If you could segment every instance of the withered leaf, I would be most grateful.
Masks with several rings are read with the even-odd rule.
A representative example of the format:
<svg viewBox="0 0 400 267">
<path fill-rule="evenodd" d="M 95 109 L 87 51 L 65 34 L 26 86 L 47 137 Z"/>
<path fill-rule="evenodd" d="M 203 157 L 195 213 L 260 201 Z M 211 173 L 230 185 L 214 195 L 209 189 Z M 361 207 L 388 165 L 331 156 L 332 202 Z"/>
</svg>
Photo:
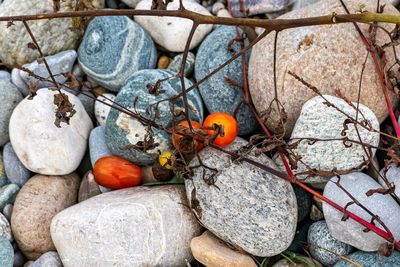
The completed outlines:
<svg viewBox="0 0 400 267">
<path fill-rule="evenodd" d="M 37 47 L 34 43 L 30 42 L 27 44 L 27 47 L 33 50 L 37 50 L 38 48 Z"/>
<path fill-rule="evenodd" d="M 29 87 L 28 99 L 31 100 L 37 95 L 37 92 L 38 88 L 36 84 L 32 83 L 31 84 L 30 82 Z"/>
<path fill-rule="evenodd" d="M 70 120 L 72 117 L 76 112 L 76 110 L 74 110 L 74 105 L 70 102 L 68 97 L 65 93 L 59 93 L 54 95 L 54 104 L 57 106 L 55 114 L 56 118 L 54 123 L 56 127 L 61 128 L 61 122 L 63 122 L 69 125 Z"/>
<path fill-rule="evenodd" d="M 58 12 L 60 9 L 60 3 L 61 5 L 60 1 L 62 0 L 53 0 L 53 10 L 54 12 Z"/>
<path fill-rule="evenodd" d="M 388 257 L 393 253 L 394 249 L 394 245 L 390 243 L 384 243 L 380 245 L 378 251 L 379 255 L 381 255 L 387 257 Z"/>
<path fill-rule="evenodd" d="M 376 193 L 384 195 L 394 193 L 394 187 L 387 189 L 383 188 L 371 189 L 366 192 L 366 194 L 368 197 Z"/>
</svg>

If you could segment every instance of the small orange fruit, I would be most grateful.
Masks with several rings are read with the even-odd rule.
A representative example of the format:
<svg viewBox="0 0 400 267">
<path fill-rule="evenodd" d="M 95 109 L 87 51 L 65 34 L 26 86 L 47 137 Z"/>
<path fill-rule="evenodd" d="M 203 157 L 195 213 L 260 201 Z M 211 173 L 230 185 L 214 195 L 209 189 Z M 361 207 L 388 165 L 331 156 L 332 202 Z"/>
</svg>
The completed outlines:
<svg viewBox="0 0 400 267">
<path fill-rule="evenodd" d="M 181 152 L 186 154 L 193 153 L 199 151 L 204 147 L 201 141 L 203 139 L 199 135 L 201 134 L 201 130 L 202 125 L 195 121 L 191 121 L 191 123 L 193 130 L 196 134 L 193 133 L 190 129 L 188 121 L 181 121 L 177 127 L 177 131 L 173 133 L 172 138 L 172 142 L 175 148 Z"/>
<path fill-rule="evenodd" d="M 238 134 L 238 125 L 236 119 L 228 113 L 220 112 L 216 112 L 209 115 L 205 120 L 203 124 L 204 128 L 208 127 L 209 128 L 216 127 L 216 126 L 220 127 L 220 133 L 215 139 L 213 143 L 218 146 L 224 147 L 230 144 L 234 141 Z M 210 136 L 214 136 L 216 130 L 204 129 Z"/>
<path fill-rule="evenodd" d="M 96 182 L 100 185 L 112 189 L 120 189 L 135 186 L 140 184 L 142 179 L 142 172 L 140 167 L 123 158 L 116 156 L 110 156 L 98 159 L 95 163 L 93 170 L 94 177 Z"/>
</svg>

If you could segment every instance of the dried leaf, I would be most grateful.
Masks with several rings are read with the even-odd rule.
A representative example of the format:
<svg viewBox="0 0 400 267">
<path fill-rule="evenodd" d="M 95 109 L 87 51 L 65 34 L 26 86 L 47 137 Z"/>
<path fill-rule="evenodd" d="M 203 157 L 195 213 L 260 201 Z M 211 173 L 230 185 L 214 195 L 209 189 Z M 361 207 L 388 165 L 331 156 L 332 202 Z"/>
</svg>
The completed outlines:
<svg viewBox="0 0 400 267">
<path fill-rule="evenodd" d="M 56 118 L 54 123 L 56 127 L 61 128 L 61 122 L 63 122 L 69 125 L 70 120 L 72 117 L 76 112 L 76 110 L 74 110 L 74 105 L 70 102 L 68 96 L 63 93 L 59 93 L 54 95 L 54 103 L 56 106 Z"/>
<path fill-rule="evenodd" d="M 378 251 L 379 255 L 387 257 L 391 256 L 392 252 L 393 254 L 394 249 L 394 245 L 389 243 L 384 243 L 380 245 Z"/>
<path fill-rule="evenodd" d="M 31 84 L 30 82 L 29 87 L 28 99 L 31 100 L 37 95 L 37 92 L 38 88 L 36 84 L 32 83 Z"/>
<path fill-rule="evenodd" d="M 33 50 L 37 50 L 38 48 L 37 47 L 34 43 L 30 42 L 27 44 L 27 47 Z"/>
<path fill-rule="evenodd" d="M 366 194 L 368 197 L 376 193 L 384 195 L 394 193 L 394 187 L 387 189 L 383 188 L 371 189 L 366 192 Z"/>
<path fill-rule="evenodd" d="M 53 0 L 53 10 L 54 12 L 58 12 L 60 9 L 60 3 L 61 5 L 60 0 Z"/>
</svg>

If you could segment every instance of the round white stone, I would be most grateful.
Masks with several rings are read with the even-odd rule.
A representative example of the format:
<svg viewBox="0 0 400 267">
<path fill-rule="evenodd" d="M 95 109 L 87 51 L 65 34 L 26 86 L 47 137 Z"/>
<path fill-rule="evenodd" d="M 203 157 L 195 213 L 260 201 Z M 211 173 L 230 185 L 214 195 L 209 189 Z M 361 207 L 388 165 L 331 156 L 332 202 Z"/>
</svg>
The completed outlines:
<svg viewBox="0 0 400 267">
<path fill-rule="evenodd" d="M 183 52 L 190 32 L 193 24 L 191 20 L 173 17 L 159 16 L 135 16 L 135 21 L 138 23 L 150 34 L 154 41 L 168 50 L 174 52 Z M 207 25 L 203 24 L 197 28 L 190 45 L 190 49 L 194 49 L 212 29 L 212 25 Z M 183 0 L 183 5 L 185 9 L 198 13 L 211 16 L 210 12 L 205 8 L 195 1 Z M 152 0 L 143 0 L 136 5 L 136 9 L 141 10 L 150 10 L 152 4 Z M 179 0 L 174 0 L 167 5 L 167 10 L 177 10 L 179 7 Z"/>
<path fill-rule="evenodd" d="M 61 123 L 61 128 L 54 126 L 56 106 L 53 104 L 54 96 L 57 92 L 46 89 L 40 89 L 32 100 L 26 98 L 15 108 L 11 117 L 9 126 L 11 143 L 18 157 L 25 167 L 34 172 L 46 175 L 64 175 L 73 172 L 79 165 L 86 151 L 87 141 L 90 131 L 93 127 L 91 120 L 80 101 L 77 97 L 67 92 L 63 91 L 68 97 L 76 112 L 72 117 L 68 126 L 66 123 Z"/>
<path fill-rule="evenodd" d="M 111 108 L 111 107 L 101 102 L 105 102 L 109 104 L 112 104 L 115 99 L 115 95 L 114 94 L 106 93 L 97 97 L 97 101 L 95 103 L 95 116 L 98 123 L 103 126 L 104 125 L 106 124 L 106 121 Z"/>
</svg>

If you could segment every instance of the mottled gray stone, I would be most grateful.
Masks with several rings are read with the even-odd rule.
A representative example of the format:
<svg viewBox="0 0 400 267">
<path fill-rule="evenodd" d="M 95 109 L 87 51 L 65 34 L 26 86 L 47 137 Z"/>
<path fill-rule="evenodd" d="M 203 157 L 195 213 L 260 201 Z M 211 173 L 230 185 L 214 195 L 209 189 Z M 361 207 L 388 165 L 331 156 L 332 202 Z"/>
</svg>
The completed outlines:
<svg viewBox="0 0 400 267">
<path fill-rule="evenodd" d="M 9 82 L 11 79 L 11 75 L 8 71 L 0 70 L 0 79 L 8 80 Z"/>
<path fill-rule="evenodd" d="M 92 171 L 88 171 L 84 176 L 82 179 L 79 190 L 78 195 L 78 202 L 81 202 L 86 200 L 94 196 L 98 195 L 102 193 L 99 186 L 96 182 L 93 175 Z"/>
<path fill-rule="evenodd" d="M 4 207 L 8 204 L 12 204 L 14 201 L 16 196 L 20 189 L 18 185 L 14 184 L 9 184 L 0 188 L 0 210 L 4 209 Z"/>
<path fill-rule="evenodd" d="M 115 100 L 116 103 L 132 111 L 137 112 L 142 116 L 164 126 L 172 126 L 173 115 L 171 109 L 177 114 L 183 110 L 183 101 L 181 96 L 173 105 L 170 101 L 163 101 L 157 107 L 155 103 L 175 96 L 181 92 L 180 78 L 166 79 L 174 75 L 172 72 L 161 70 L 142 70 L 135 73 L 126 83 L 121 89 Z M 159 144 L 155 147 L 151 147 L 144 152 L 140 149 L 132 147 L 132 145 L 141 145 L 148 134 L 148 128 L 136 119 L 113 108 L 108 115 L 105 134 L 107 145 L 112 153 L 128 159 L 135 163 L 143 165 L 148 165 L 152 164 L 161 152 L 171 149 L 171 139 L 169 134 L 164 131 L 152 127 L 154 142 Z M 203 110 L 201 97 L 196 90 L 192 90 L 187 94 L 188 102 L 191 107 L 189 111 L 191 119 L 202 122 L 203 118 Z M 162 82 L 157 94 L 150 93 L 147 87 L 148 83 L 154 85 L 159 79 L 165 79 L 167 81 Z M 192 84 L 188 79 L 184 79 L 186 88 L 190 87 Z M 181 117 L 175 119 L 179 120 L 185 118 Z"/>
<path fill-rule="evenodd" d="M 61 260 L 57 252 L 53 251 L 49 251 L 41 255 L 30 267 L 63 267 Z"/>
<path fill-rule="evenodd" d="M 6 204 L 2 211 L 3 215 L 6 217 L 9 222 L 11 221 L 11 217 L 13 208 L 13 204 Z"/>
<path fill-rule="evenodd" d="M 400 218 L 400 207 L 390 195 L 375 194 L 368 196 L 365 194 L 372 189 L 382 188 L 374 179 L 363 173 L 358 172 L 340 176 L 340 185 L 344 188 L 356 199 L 371 212 L 379 217 L 392 233 L 396 241 L 400 239 L 400 230 L 398 226 L 398 218 Z M 330 232 L 337 240 L 351 245 L 363 251 L 377 251 L 382 243 L 387 242 L 383 238 L 379 236 L 372 231 L 366 232 L 362 231 L 365 227 L 351 219 L 342 221 L 343 214 L 324 202 L 323 207 L 324 216 Z M 352 201 L 350 197 L 334 183 L 339 179 L 334 176 L 327 184 L 324 190 L 324 196 L 344 208 L 348 202 Z M 372 220 L 371 216 L 359 206 L 354 204 L 347 207 L 347 210 L 353 213 L 368 222 Z M 377 222 L 376 226 L 384 230 Z"/>
<path fill-rule="evenodd" d="M 396 165 L 398 164 L 392 163 L 380 171 L 379 182 L 384 188 L 388 188 L 388 186 L 382 177 L 386 177 L 389 183 L 394 183 L 392 184 L 396 187 L 395 188 L 394 194 L 400 198 L 400 167 Z"/>
<path fill-rule="evenodd" d="M 241 56 L 199 85 L 199 90 L 206 106 L 210 113 L 217 112 L 225 112 L 234 115 L 238 108 L 236 117 L 238 121 L 239 131 L 239 135 L 246 135 L 254 131 L 257 126 L 257 122 L 248 106 L 243 104 L 243 91 L 239 88 L 228 83 L 227 78 L 231 79 L 241 86 L 244 84 L 243 77 L 243 66 Z M 229 51 L 229 44 L 237 35 L 235 26 L 219 26 L 210 33 L 201 44 L 196 55 L 195 70 L 195 76 L 196 80 L 202 79 L 212 71 L 229 59 L 237 52 L 241 50 L 240 43 L 234 42 L 231 47 L 234 52 Z M 245 60 L 248 61 L 248 52 Z M 244 44 L 248 44 L 247 38 Z"/>
<path fill-rule="evenodd" d="M 367 59 L 363 75 L 361 72 L 367 52 L 358 32 L 354 30 L 352 23 L 344 23 L 339 25 L 324 25 L 304 27 L 298 27 L 281 31 L 278 36 L 276 58 L 277 96 L 275 96 L 274 85 L 273 65 L 275 32 L 270 33 L 252 48 L 249 64 L 249 87 L 254 105 L 259 114 L 267 114 L 266 119 L 267 126 L 276 133 L 279 129 L 282 108 L 286 110 L 287 120 L 285 124 L 286 136 L 289 137 L 303 105 L 306 101 L 315 96 L 315 92 L 288 73 L 290 71 L 298 75 L 307 82 L 318 89 L 321 94 L 335 95 L 335 91 L 339 90 L 350 101 L 357 101 L 360 89 L 358 85 L 362 74 L 362 87 L 359 102 L 372 109 L 381 123 L 387 117 L 388 111 L 372 58 Z M 339 0 L 323 0 L 313 5 L 286 13 L 279 19 L 295 19 L 333 14 L 343 14 L 345 11 Z M 390 38 L 383 29 L 377 32 L 376 41 L 379 46 L 390 42 Z M 388 47 L 384 50 L 388 67 L 397 61 L 392 49 Z M 384 14 L 399 15 L 399 11 L 385 0 L 381 0 L 381 4 L 385 4 Z M 365 4 L 365 10 L 376 10 L 376 0 L 363 0 L 361 4 Z M 359 8 L 360 1 L 344 1 L 352 13 Z M 389 90 L 388 94 L 392 105 L 396 106 L 398 99 L 395 93 Z M 382 27 L 387 31 L 391 32 L 396 25 L 382 22 Z M 365 24 L 358 25 L 367 37 L 369 25 Z M 279 109 L 273 99 L 277 97 L 280 102 Z M 267 112 L 271 106 L 271 113 Z"/>
<path fill-rule="evenodd" d="M 0 266 L 5 267 L 13 267 L 14 255 L 14 253 L 13 248 L 11 244 L 5 237 L 1 236 L 0 237 Z"/>
<path fill-rule="evenodd" d="M 136 6 L 140 1 L 141 0 L 122 0 L 122 2 L 126 4 L 128 6 L 132 8 L 135 8 Z"/>
<path fill-rule="evenodd" d="M 297 205 L 295 195 L 291 184 L 246 162 L 235 164 L 229 156 L 208 146 L 198 153 L 204 165 L 217 169 L 218 173 L 214 176 L 215 186 L 208 185 L 203 178 L 203 168 L 193 168 L 194 173 L 193 178 L 185 181 L 187 198 L 191 203 L 192 210 L 203 225 L 222 240 L 253 255 L 260 256 L 271 256 L 276 255 L 285 250 L 290 244 L 295 234 L 297 219 Z M 256 157 L 252 151 L 247 157 L 275 169 L 278 167 L 265 154 Z M 238 138 L 226 149 L 230 151 L 234 151 L 247 144 L 245 140 Z M 189 166 L 197 166 L 199 163 L 197 158 L 191 161 Z M 210 170 L 206 170 L 206 178 L 211 174 Z"/>
<path fill-rule="evenodd" d="M 96 119 L 100 126 L 101 125 L 105 125 L 109 113 L 111 109 L 111 107 L 101 102 L 104 102 L 112 105 L 112 101 L 114 101 L 116 96 L 114 94 L 106 93 L 101 95 L 97 96 L 97 100 L 95 103 L 95 115 Z"/>
<path fill-rule="evenodd" d="M 301 156 L 301 163 L 299 160 L 297 169 L 293 170 L 295 174 L 307 171 L 307 166 L 318 171 L 325 171 L 329 172 L 335 169 L 339 171 L 346 171 L 359 170 L 368 166 L 362 166 L 362 163 L 368 158 L 362 145 L 356 143 L 344 142 L 341 140 L 332 140 L 346 137 L 350 140 L 360 141 L 356 130 L 354 124 L 350 123 L 346 124 L 348 128 L 344 133 L 345 121 L 348 117 L 342 113 L 343 112 L 354 118 L 356 117 L 356 110 L 343 100 L 334 96 L 324 95 L 323 97 L 317 96 L 307 101 L 303 106 L 299 117 L 291 134 L 290 143 L 300 142 L 291 151 L 296 155 Z M 360 126 L 366 120 L 375 130 L 379 130 L 379 123 L 376 117 L 372 111 L 361 103 L 358 108 L 363 115 L 359 115 L 357 128 L 363 143 L 376 147 L 379 143 L 379 134 L 368 130 Z M 304 174 L 297 177 L 303 179 L 308 178 L 304 181 L 320 188 L 322 188 L 331 177 L 314 176 L 316 177 L 308 177 Z M 277 154 L 276 161 L 281 170 L 285 170 L 281 159 Z M 328 107 L 325 103 L 325 99 L 337 107 Z M 315 138 L 320 140 L 315 142 L 311 142 L 309 138 Z M 371 148 L 372 156 L 376 153 L 376 148 Z M 351 144 L 350 148 L 345 146 Z M 353 103 L 355 107 L 358 104 Z M 341 110 L 340 113 L 336 108 Z"/>
<path fill-rule="evenodd" d="M 13 68 L 11 74 L 11 79 L 12 83 L 16 86 L 22 95 L 24 97 L 28 95 L 29 91 L 29 89 L 25 82 L 22 79 L 20 75 L 20 70 L 16 68 Z"/>
<path fill-rule="evenodd" d="M 5 185 L 10 183 L 10 182 L 7 177 L 5 171 L 3 156 L 0 152 L 0 187 L 4 186 Z"/>
<path fill-rule="evenodd" d="M 52 219 L 56 214 L 77 202 L 78 191 L 80 179 L 75 173 L 63 176 L 54 176 L 36 175 L 30 179 L 21 189 L 16 198 L 11 219 L 11 226 L 14 237 L 19 248 L 29 260 L 35 260 L 40 257 L 43 253 L 56 250 L 50 235 L 50 224 Z M 69 245 L 74 245 L 74 242 Z"/>
<path fill-rule="evenodd" d="M 294 10 L 298 9 L 303 8 L 316 3 L 320 1 L 321 0 L 296 0 L 293 5 L 292 9 Z"/>
<path fill-rule="evenodd" d="M 330 234 L 329 230 L 325 221 L 319 221 L 312 224 L 308 232 L 308 243 L 312 257 L 321 263 L 327 266 L 331 266 L 335 264 L 339 259 L 340 261 L 340 256 L 345 256 L 349 254 L 352 250 L 351 246 L 337 240 Z"/>
<path fill-rule="evenodd" d="M 358 251 L 346 256 L 350 259 L 356 262 L 362 266 L 365 267 L 391 267 L 400 266 L 400 252 L 396 251 L 393 251 L 392 255 L 388 257 L 379 255 L 378 253 L 374 253 L 361 251 Z M 353 267 L 354 265 L 343 259 L 334 265 L 334 267 Z"/>
<path fill-rule="evenodd" d="M 297 0 L 241 0 L 228 0 L 228 7 L 232 16 L 237 17 L 245 17 L 245 16 L 261 14 L 277 12 L 283 10 Z M 242 11 L 245 10 L 245 12 Z"/>
<path fill-rule="evenodd" d="M 13 240 L 13 238 L 10 225 L 9 222 L 5 216 L 1 213 L 0 214 L 0 236 L 7 238 L 11 243 Z"/>
<path fill-rule="evenodd" d="M 108 156 L 112 156 L 112 154 L 108 148 L 106 143 L 105 136 L 105 126 L 98 126 L 91 131 L 89 138 L 89 144 L 90 158 L 92 166 L 93 168 L 95 163 L 99 158 L 100 158 Z"/>
<path fill-rule="evenodd" d="M 167 70 L 172 71 L 170 72 L 178 73 L 180 70 L 182 62 L 183 56 L 183 52 L 182 54 L 178 54 L 178 55 L 174 57 L 168 66 Z M 189 52 L 187 56 L 186 62 L 185 65 L 184 74 L 187 78 L 190 75 L 194 68 L 195 62 L 195 55 L 191 52 Z"/>
<path fill-rule="evenodd" d="M 123 16 L 117 16 L 111 17 L 105 16 L 92 19 L 87 28 L 84 37 L 78 51 L 78 59 L 81 67 L 86 74 L 100 85 L 113 91 L 118 92 L 120 88 L 131 75 L 137 71 L 143 69 L 150 69 L 155 67 L 157 58 L 155 46 L 151 38 L 138 24 L 127 17 Z"/>
<path fill-rule="evenodd" d="M 190 32 L 193 24 L 190 20 L 182 18 L 163 16 L 135 16 L 134 19 L 150 34 L 154 41 L 171 52 L 183 52 Z M 198 26 L 194 34 L 189 47 L 189 51 L 195 48 L 212 29 L 212 25 L 203 24 Z M 207 16 L 211 15 L 209 11 L 198 3 L 190 0 L 182 0 L 183 4 L 186 10 L 193 11 Z M 135 9 L 142 10 L 150 10 L 152 5 L 152 0 L 142 0 L 136 5 Z M 167 3 L 167 10 L 178 10 L 180 0 L 174 0 Z"/>
<path fill-rule="evenodd" d="M 73 25 L 73 21 L 69 18 L 62 18 L 58 19 L 30 21 L 29 26 L 34 36 L 36 36 L 38 42 L 44 55 L 52 55 L 62 51 L 75 48 L 79 40 L 80 36 L 79 31 L 74 31 L 70 29 Z M 20 66 L 33 61 L 40 57 L 38 50 L 31 49 L 27 44 L 33 42 L 23 23 L 15 21 L 11 27 L 7 27 L 7 23 L 0 24 L 0 59 L 7 67 L 12 68 L 17 65 Z M 44 0 L 40 1 L 32 0 L 5 0 L 0 7 L 0 16 L 29 15 L 54 12 L 54 4 L 52 0 Z M 74 10 L 76 1 L 72 0 L 60 1 L 60 11 L 64 12 Z M 104 0 L 100 1 L 91 1 L 95 7 L 104 7 Z"/>
<path fill-rule="evenodd" d="M 11 115 L 13 110 L 22 99 L 22 96 L 18 89 L 8 80 L 0 80 L 0 146 L 2 146 L 9 141 L 9 123 Z"/>
<path fill-rule="evenodd" d="M 34 172 L 49 175 L 62 175 L 71 173 L 78 167 L 86 151 L 88 137 L 93 125 L 91 120 L 80 101 L 76 96 L 67 92 L 63 91 L 73 105 L 76 112 L 69 121 L 69 126 L 65 123 L 61 123 L 60 128 L 56 127 L 55 122 L 55 114 L 54 96 L 58 92 L 45 89 L 40 89 L 32 100 L 26 98 L 18 104 L 14 110 L 10 120 L 9 128 L 11 133 L 10 138 L 12 146 L 16 154 L 26 168 Z M 36 129 L 28 131 L 25 129 Z"/>
<path fill-rule="evenodd" d="M 8 143 L 4 146 L 3 151 L 4 169 L 8 179 L 12 183 L 16 184 L 21 187 L 31 176 L 31 172 L 23 165 L 15 153 L 12 147 L 11 143 Z"/>
<path fill-rule="evenodd" d="M 51 71 L 55 79 L 59 84 L 63 84 L 67 79 L 62 73 L 67 73 L 72 71 L 72 68 L 77 56 L 76 50 L 69 50 L 58 53 L 54 55 L 45 57 Z M 29 86 L 34 86 L 38 88 L 55 87 L 55 85 L 51 82 L 41 81 L 32 76 L 27 72 L 19 69 L 19 74 L 22 80 Z M 48 71 L 44 62 L 39 64 L 37 60 L 33 62 L 25 65 L 23 67 L 33 72 L 34 74 L 46 79 L 52 79 Z"/>
<path fill-rule="evenodd" d="M 61 212 L 54 217 L 51 226 L 52 238 L 62 261 L 65 267 L 104 267 L 115 266 L 126 267 L 153 266 L 185 266 L 187 261 L 191 262 L 190 240 L 200 234 L 201 227 L 187 206 L 183 186 L 177 185 L 158 187 L 140 187 L 118 190 L 93 197 Z"/>
</svg>

